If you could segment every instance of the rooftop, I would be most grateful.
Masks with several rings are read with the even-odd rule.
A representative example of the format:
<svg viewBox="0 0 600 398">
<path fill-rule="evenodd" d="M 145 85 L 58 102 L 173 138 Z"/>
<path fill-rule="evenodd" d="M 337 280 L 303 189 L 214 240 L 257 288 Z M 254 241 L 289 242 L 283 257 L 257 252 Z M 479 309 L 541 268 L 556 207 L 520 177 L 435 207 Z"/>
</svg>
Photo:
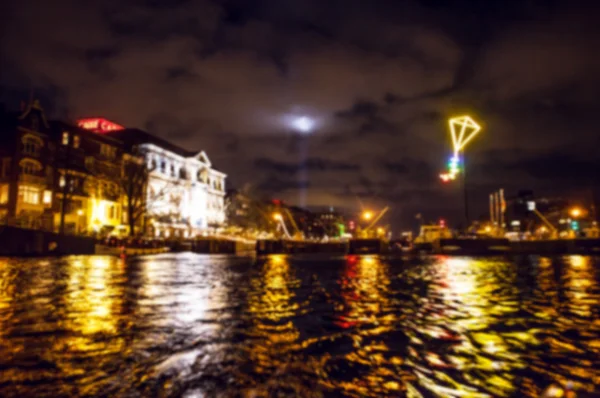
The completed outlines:
<svg viewBox="0 0 600 398">
<path fill-rule="evenodd" d="M 104 135 L 109 135 L 122 141 L 129 147 L 140 144 L 153 144 L 184 157 L 191 157 L 197 155 L 198 151 L 188 151 L 161 138 L 139 129 L 131 128 L 127 128 L 117 131 L 113 131 Z"/>
</svg>

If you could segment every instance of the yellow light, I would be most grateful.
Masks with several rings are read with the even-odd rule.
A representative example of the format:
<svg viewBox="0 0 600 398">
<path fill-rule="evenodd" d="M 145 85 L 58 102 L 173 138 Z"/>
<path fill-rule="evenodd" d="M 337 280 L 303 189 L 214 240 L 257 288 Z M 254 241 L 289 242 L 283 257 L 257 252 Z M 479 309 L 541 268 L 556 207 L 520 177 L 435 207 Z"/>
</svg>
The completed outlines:
<svg viewBox="0 0 600 398">
<path fill-rule="evenodd" d="M 275 213 L 274 212 L 273 217 L 276 221 L 281 221 L 282 219 L 282 215 L 279 213 Z"/>
<path fill-rule="evenodd" d="M 377 227 L 377 233 L 378 235 L 382 235 L 385 232 L 383 228 L 379 227 L 378 229 Z"/>
<path fill-rule="evenodd" d="M 583 211 L 579 208 L 575 208 L 571 209 L 570 213 L 572 217 L 576 218 L 580 216 L 581 216 L 582 212 Z"/>
<path fill-rule="evenodd" d="M 43 203 L 47 205 L 51 204 L 52 200 L 52 192 L 48 190 L 45 190 L 43 194 Z"/>
<path fill-rule="evenodd" d="M 363 218 L 368 221 L 369 219 L 370 221 L 373 217 L 373 213 L 370 211 L 365 211 L 363 214 Z"/>
<path fill-rule="evenodd" d="M 489 225 L 485 227 L 485 231 L 489 233 L 489 231 L 490 233 L 492 229 L 491 226 L 489 226 Z"/>
<path fill-rule="evenodd" d="M 481 127 L 470 116 L 466 116 L 455 117 L 450 119 L 449 122 L 453 144 L 454 154 L 457 155 L 460 151 L 464 149 L 468 142 L 469 142 L 481 131 Z"/>
<path fill-rule="evenodd" d="M 77 210 L 77 214 L 78 216 L 82 216 L 84 213 L 82 209 L 78 209 L 80 210 Z"/>
<path fill-rule="evenodd" d="M 106 209 L 107 201 L 101 200 L 94 198 L 92 201 L 92 216 L 91 218 L 93 223 L 101 225 L 107 224 Z"/>
</svg>

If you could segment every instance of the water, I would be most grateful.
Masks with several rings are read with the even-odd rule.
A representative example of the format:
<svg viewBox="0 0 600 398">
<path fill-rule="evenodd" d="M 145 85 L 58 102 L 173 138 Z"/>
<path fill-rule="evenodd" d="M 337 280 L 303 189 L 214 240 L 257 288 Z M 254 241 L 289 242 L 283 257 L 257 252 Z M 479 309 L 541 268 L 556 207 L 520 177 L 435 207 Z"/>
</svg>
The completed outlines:
<svg viewBox="0 0 600 398">
<path fill-rule="evenodd" d="M 267 261 L 186 254 L 167 254 L 124 261 L 108 257 L 72 257 L 60 259 L 0 259 L 0 397 L 57 397 L 80 396 L 145 397 L 389 396 L 430 397 L 538 396 L 550 383 L 569 383 L 583 391 L 591 391 L 600 380 L 600 321 L 599 286 L 600 258 L 577 256 L 468 259 L 441 257 L 387 261 L 374 257 L 354 257 L 319 260 L 271 256 Z"/>
</svg>

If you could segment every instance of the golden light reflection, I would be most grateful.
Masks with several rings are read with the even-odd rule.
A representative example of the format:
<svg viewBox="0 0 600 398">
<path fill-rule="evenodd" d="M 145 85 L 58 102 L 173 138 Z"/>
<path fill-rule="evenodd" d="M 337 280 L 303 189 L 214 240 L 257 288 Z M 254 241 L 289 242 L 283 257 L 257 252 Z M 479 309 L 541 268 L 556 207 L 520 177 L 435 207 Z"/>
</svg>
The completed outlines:
<svg viewBox="0 0 600 398">
<path fill-rule="evenodd" d="M 255 396 L 269 396 L 275 390 L 282 388 L 293 391 L 299 396 L 307 396 L 311 394 L 311 389 L 306 387 L 302 380 L 301 374 L 323 366 L 318 360 L 312 359 L 298 362 L 294 357 L 294 353 L 302 348 L 298 341 L 300 334 L 292 321 L 299 311 L 299 304 L 294 302 L 295 296 L 292 289 L 298 286 L 299 282 L 291 268 L 288 257 L 283 255 L 271 255 L 263 265 L 262 271 L 250 281 L 251 287 L 248 299 L 250 317 L 252 324 L 249 334 L 252 338 L 252 343 L 247 346 L 247 358 L 258 377 L 250 376 L 245 372 L 236 375 L 240 382 L 249 385 L 249 394 Z M 274 373 L 279 376 L 273 378 Z M 266 380 L 262 379 L 267 376 Z"/>
<path fill-rule="evenodd" d="M 496 324 L 499 319 L 510 319 L 510 314 L 518 312 L 517 302 L 513 296 L 514 291 L 507 289 L 502 290 L 501 286 L 514 284 L 515 270 L 510 264 L 492 260 L 477 260 L 466 258 L 456 258 L 440 257 L 437 271 L 435 292 L 429 302 L 425 302 L 421 312 L 423 319 L 415 325 L 418 337 L 425 342 L 420 346 L 416 345 L 408 360 L 414 367 L 423 362 L 437 371 L 425 370 L 418 373 L 419 383 L 434 391 L 441 396 L 507 396 L 514 392 L 515 369 L 521 369 L 527 366 L 526 361 L 521 358 L 522 346 L 535 344 L 533 335 L 529 332 L 508 335 L 511 331 L 507 329 L 505 333 L 497 329 Z M 444 342 L 446 348 L 442 351 L 429 351 L 427 341 Z M 449 367 L 459 369 L 464 377 L 464 381 L 453 378 L 453 374 L 446 371 Z M 497 267 L 506 267 L 500 275 L 496 275 Z M 435 299 L 436 294 L 444 301 L 440 302 Z M 482 388 L 475 389 L 474 385 Z M 421 322 L 424 327 L 419 328 Z"/>
<path fill-rule="evenodd" d="M 255 291 L 261 293 L 251 295 L 250 310 L 258 319 L 267 319 L 271 321 L 278 321 L 284 318 L 293 316 L 298 308 L 298 304 L 291 302 L 294 296 L 288 287 L 297 283 L 290 271 L 290 266 L 286 256 L 282 255 L 272 255 L 264 265 L 262 279 L 255 279 L 251 282 Z"/>
<path fill-rule="evenodd" d="M 406 383 L 402 377 L 405 373 L 400 369 L 404 362 L 404 342 L 398 335 L 394 341 L 390 341 L 384 337 L 396 327 L 397 317 L 392 305 L 389 295 L 390 281 L 387 264 L 382 263 L 378 256 L 348 256 L 341 280 L 343 306 L 337 323 L 341 328 L 350 330 L 352 341 L 352 351 L 344 356 L 351 367 L 362 366 L 369 367 L 367 372 L 349 381 L 327 380 L 325 384 L 332 389 L 340 389 L 350 396 L 396 396 L 406 390 Z"/>
<path fill-rule="evenodd" d="M 11 267 L 7 260 L 4 259 L 0 259 L 0 337 L 4 334 L 6 330 L 5 323 L 11 316 L 13 305 L 14 290 L 15 288 L 14 278 L 11 272 Z"/>
<path fill-rule="evenodd" d="M 88 257 L 83 259 L 75 258 L 68 261 L 69 285 L 66 297 L 66 304 L 68 327 L 79 334 L 73 336 L 69 344 L 78 350 L 97 349 L 97 345 L 94 341 L 95 334 L 102 333 L 112 333 L 116 331 L 118 316 L 114 312 L 118 310 L 124 292 L 118 290 L 119 283 L 114 283 L 114 279 L 119 277 L 122 272 L 119 259 L 111 257 Z M 118 343 L 118 339 L 112 339 L 111 343 Z M 103 347 L 107 350 L 111 347 Z M 116 346 L 111 349 L 118 349 Z"/>
<path fill-rule="evenodd" d="M 597 303 L 597 297 L 590 294 L 595 284 L 595 280 L 594 270 L 590 265 L 590 257 L 577 255 L 572 255 L 567 258 L 569 266 L 566 272 L 566 282 L 568 305 L 570 312 L 584 318 L 591 318 L 593 315 L 593 308 Z"/>
<path fill-rule="evenodd" d="M 344 313 L 340 318 L 340 326 L 345 327 L 353 326 L 357 323 L 370 323 L 375 321 L 379 321 L 379 316 L 383 307 L 389 304 L 385 295 L 389 284 L 389 281 L 382 264 L 378 258 L 374 256 L 349 256 L 346 266 L 346 270 L 341 282 L 342 286 L 342 297 L 344 300 L 345 309 Z M 393 321 L 393 312 L 390 316 L 389 322 Z"/>
</svg>

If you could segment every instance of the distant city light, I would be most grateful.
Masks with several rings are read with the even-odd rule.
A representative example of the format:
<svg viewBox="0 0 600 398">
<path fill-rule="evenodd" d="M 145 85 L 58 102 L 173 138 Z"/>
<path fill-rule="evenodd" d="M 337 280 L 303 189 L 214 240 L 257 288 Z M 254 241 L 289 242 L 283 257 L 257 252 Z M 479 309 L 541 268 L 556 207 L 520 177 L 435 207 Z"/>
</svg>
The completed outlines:
<svg viewBox="0 0 600 398">
<path fill-rule="evenodd" d="M 582 213 L 581 209 L 577 208 L 573 208 L 572 210 L 571 208 L 570 215 L 574 218 L 578 218 Z"/>
<path fill-rule="evenodd" d="M 571 229 L 575 231 L 579 230 L 579 222 L 577 221 L 572 221 L 571 224 Z"/>
<path fill-rule="evenodd" d="M 312 119 L 308 117 L 304 116 L 297 118 L 293 120 L 292 125 L 295 129 L 301 132 L 306 133 L 310 132 L 314 127 L 315 123 L 316 122 Z"/>
</svg>

